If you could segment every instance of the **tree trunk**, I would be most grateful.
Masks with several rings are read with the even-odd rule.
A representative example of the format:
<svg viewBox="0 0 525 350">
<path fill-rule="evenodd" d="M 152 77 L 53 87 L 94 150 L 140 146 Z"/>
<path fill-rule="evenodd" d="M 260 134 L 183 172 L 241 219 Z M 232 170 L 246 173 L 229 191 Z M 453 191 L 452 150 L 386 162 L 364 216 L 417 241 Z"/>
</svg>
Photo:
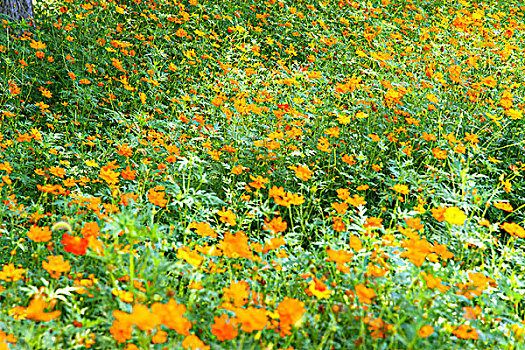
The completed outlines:
<svg viewBox="0 0 525 350">
<path fill-rule="evenodd" d="M 5 14 L 10 21 L 20 21 L 24 19 L 34 18 L 34 11 L 33 7 L 32 0 L 0 0 L 0 14 Z"/>
</svg>

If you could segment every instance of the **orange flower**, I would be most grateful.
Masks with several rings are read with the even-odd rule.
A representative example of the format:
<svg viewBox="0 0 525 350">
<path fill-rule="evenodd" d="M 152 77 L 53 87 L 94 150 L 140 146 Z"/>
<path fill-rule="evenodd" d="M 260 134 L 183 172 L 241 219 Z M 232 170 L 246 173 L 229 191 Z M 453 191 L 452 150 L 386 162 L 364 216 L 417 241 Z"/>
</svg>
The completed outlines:
<svg viewBox="0 0 525 350">
<path fill-rule="evenodd" d="M 281 197 L 285 196 L 286 192 L 287 191 L 284 191 L 283 187 L 278 187 L 274 185 L 269 191 L 269 198 L 274 198 L 274 200 L 276 200 L 280 197 Z"/>
<path fill-rule="evenodd" d="M 492 278 L 486 276 L 482 273 L 469 272 L 469 278 L 474 286 L 475 287 L 479 287 L 483 289 L 487 288 L 489 285 L 494 286 L 498 286 Z"/>
<path fill-rule="evenodd" d="M 436 136 L 430 133 L 431 134 L 424 132 L 422 134 L 422 138 L 426 141 L 435 141 L 437 140 Z"/>
<path fill-rule="evenodd" d="M 57 310 L 50 312 L 45 312 L 44 309 L 54 307 L 55 301 L 53 300 L 49 302 L 45 302 L 41 296 L 37 296 L 33 299 L 32 299 L 29 305 L 25 310 L 25 318 L 41 322 L 47 322 L 55 319 L 60 316 L 61 312 Z"/>
<path fill-rule="evenodd" d="M 427 274 L 424 272 L 420 272 L 423 277 L 426 283 L 428 288 L 431 289 L 437 288 L 441 293 L 444 293 L 450 289 L 450 287 L 445 285 L 441 283 L 441 278 L 437 277 L 435 277 L 431 274 Z"/>
<path fill-rule="evenodd" d="M 446 151 L 439 148 L 433 148 L 432 151 L 432 153 L 436 159 L 438 159 L 443 160 L 448 158 L 447 152 Z"/>
<path fill-rule="evenodd" d="M 224 223 L 228 223 L 229 225 L 234 226 L 236 225 L 236 216 L 229 208 L 226 212 L 224 209 L 225 209 L 223 206 L 223 211 L 219 210 L 217 213 L 220 217 L 220 221 Z"/>
<path fill-rule="evenodd" d="M 297 194 L 295 194 L 284 191 L 282 187 L 278 188 L 274 185 L 269 192 L 269 197 L 274 198 L 275 204 L 287 207 L 291 205 L 302 205 L 305 201 L 304 196 Z"/>
<path fill-rule="evenodd" d="M 443 207 L 437 207 L 439 208 L 435 208 L 431 209 L 432 215 L 437 221 L 441 222 L 445 220 L 444 214 L 447 208 Z"/>
<path fill-rule="evenodd" d="M 355 251 L 356 252 L 357 252 L 363 249 L 363 246 L 361 241 L 358 236 L 353 235 L 353 236 L 350 237 L 349 242 L 349 247 Z"/>
<path fill-rule="evenodd" d="M 186 37 L 188 34 L 184 29 L 180 28 L 175 32 L 175 33 L 176 36 L 181 37 Z"/>
<path fill-rule="evenodd" d="M 369 185 L 363 184 L 365 185 L 361 185 L 356 188 L 356 190 L 360 191 L 364 191 L 369 189 L 370 188 Z"/>
<path fill-rule="evenodd" d="M 70 271 L 71 267 L 69 261 L 64 261 L 62 255 L 57 256 L 48 256 L 47 258 L 50 262 L 44 261 L 46 260 L 42 261 L 42 265 L 45 270 L 50 274 L 52 278 L 57 279 L 61 276 L 61 273 L 65 273 Z"/>
<path fill-rule="evenodd" d="M 223 296 L 228 302 L 233 301 L 233 306 L 238 307 L 242 307 L 248 302 L 249 292 L 250 291 L 248 283 L 245 281 L 238 281 L 240 282 L 231 281 L 229 287 L 223 287 L 224 294 Z"/>
<path fill-rule="evenodd" d="M 191 281 L 188 285 L 188 289 L 196 290 L 200 290 L 204 289 L 203 284 L 202 286 L 202 281 Z"/>
<path fill-rule="evenodd" d="M 9 174 L 12 173 L 13 169 L 10 163 L 6 161 L 2 162 L 4 163 L 0 163 L 0 170 L 6 171 L 8 175 Z"/>
<path fill-rule="evenodd" d="M 343 188 L 336 190 L 338 198 L 344 201 L 351 196 L 350 195 L 349 189 Z"/>
<path fill-rule="evenodd" d="M 147 195 L 149 201 L 153 204 L 163 208 L 165 207 L 168 201 L 168 200 L 164 198 L 165 194 L 166 193 L 161 191 L 157 192 L 152 188 L 150 188 Z"/>
<path fill-rule="evenodd" d="M 345 202 L 355 207 L 359 207 L 361 205 L 366 205 L 366 201 L 363 199 L 365 198 L 358 195 L 356 193 L 353 197 L 349 198 L 346 199 Z"/>
<path fill-rule="evenodd" d="M 19 341 L 18 340 L 14 335 L 13 333 L 7 334 L 6 332 L 2 331 L 0 331 L 0 350 L 8 350 L 10 349 L 7 344 L 8 343 L 15 344 Z"/>
<path fill-rule="evenodd" d="M 455 82 L 459 84 L 462 80 L 461 76 L 462 70 L 460 66 L 458 65 L 451 65 L 448 69 L 450 79 Z"/>
<path fill-rule="evenodd" d="M 408 227 L 415 230 L 420 230 L 424 228 L 424 226 L 425 225 L 421 224 L 421 219 L 419 218 L 405 218 L 404 220 Z"/>
<path fill-rule="evenodd" d="M 285 296 L 284 300 L 279 303 L 276 310 L 279 315 L 281 332 L 280 336 L 291 335 L 291 326 L 299 322 L 303 316 L 306 311 L 304 307 L 305 303 Z"/>
<path fill-rule="evenodd" d="M 333 224 L 332 226 L 333 230 L 339 232 L 343 232 L 346 230 L 346 226 L 341 217 L 333 217 L 332 220 L 333 220 Z"/>
<path fill-rule="evenodd" d="M 269 179 L 268 178 L 264 178 L 259 175 L 256 177 L 255 177 L 250 174 L 249 176 L 250 178 L 253 182 L 250 182 L 249 185 L 254 188 L 257 189 L 266 188 L 264 184 L 269 183 Z"/>
<path fill-rule="evenodd" d="M 52 233 L 49 227 L 45 226 L 41 228 L 37 226 L 32 226 L 27 234 L 28 238 L 35 242 L 48 242 L 50 241 L 52 237 Z"/>
<path fill-rule="evenodd" d="M 514 236 L 520 237 L 521 238 L 525 238 L 525 229 L 519 225 L 515 223 L 508 223 L 506 222 L 501 225 L 500 224 L 500 228 L 504 230 L 508 233 Z"/>
<path fill-rule="evenodd" d="M 446 260 L 448 259 L 452 259 L 454 256 L 454 254 L 447 250 L 447 246 L 445 244 L 441 245 L 435 243 L 433 247 L 432 248 L 432 252 L 437 253 L 441 258 L 442 259 Z"/>
<path fill-rule="evenodd" d="M 465 132 L 465 134 L 466 136 L 462 139 L 466 142 L 470 142 L 474 144 L 480 143 L 479 142 L 479 136 L 473 133 L 471 134 L 467 132 Z"/>
<path fill-rule="evenodd" d="M 0 271 L 0 280 L 3 280 L 7 282 L 15 282 L 23 278 L 23 274 L 27 271 L 25 269 L 19 268 L 15 268 L 14 263 L 9 263 L 11 264 L 4 265 L 2 271 Z"/>
<path fill-rule="evenodd" d="M 131 147 L 126 143 L 116 147 L 118 148 L 118 154 L 125 157 L 129 157 L 133 155 L 133 151 Z"/>
<path fill-rule="evenodd" d="M 424 239 L 420 239 L 417 235 L 416 237 L 403 241 L 403 246 L 408 250 L 401 253 L 399 257 L 407 257 L 413 264 L 417 266 L 421 266 L 424 262 L 426 258 L 432 251 L 432 247 L 430 243 Z"/>
<path fill-rule="evenodd" d="M 58 167 L 51 167 L 48 169 L 51 174 L 58 177 L 62 178 L 64 177 L 66 173 L 65 169 Z"/>
<path fill-rule="evenodd" d="M 150 311 L 148 307 L 140 304 L 134 304 L 130 317 L 135 325 L 140 329 L 144 331 L 150 331 L 154 329 L 159 323 L 160 325 L 161 317 L 157 314 Z"/>
<path fill-rule="evenodd" d="M 162 344 L 167 342 L 167 332 L 158 329 L 154 336 L 151 339 L 152 343 L 155 344 Z"/>
<path fill-rule="evenodd" d="M 92 237 L 98 237 L 100 229 L 98 224 L 95 222 L 86 222 L 82 228 L 81 231 L 82 236 L 87 238 Z"/>
<path fill-rule="evenodd" d="M 343 162 L 349 165 L 354 165 L 356 162 L 354 157 L 350 155 L 345 154 L 341 159 Z"/>
<path fill-rule="evenodd" d="M 126 168 L 126 169 L 121 172 L 121 175 L 123 179 L 128 180 L 135 180 L 136 176 L 136 170 L 131 170 L 130 166 L 128 164 Z"/>
<path fill-rule="evenodd" d="M 238 166 L 234 166 L 231 170 L 231 173 L 237 175 L 238 175 L 242 174 L 244 167 L 241 165 L 236 165 Z"/>
<path fill-rule="evenodd" d="M 331 152 L 331 145 L 328 139 L 324 137 L 320 137 L 322 138 L 318 139 L 317 148 L 318 150 L 329 153 Z"/>
<path fill-rule="evenodd" d="M 227 314 L 223 314 L 219 317 L 214 317 L 214 322 L 211 326 L 211 333 L 216 336 L 218 341 L 226 341 L 234 339 L 237 336 L 238 332 L 237 328 L 234 326 L 233 322 L 229 318 Z"/>
<path fill-rule="evenodd" d="M 64 251 L 72 253 L 76 255 L 85 255 L 87 251 L 88 240 L 82 237 L 76 236 L 72 236 L 65 232 L 61 241 L 61 244 L 64 245 Z"/>
<path fill-rule="evenodd" d="M 134 298 L 133 292 L 129 291 L 114 289 L 112 290 L 112 294 L 116 296 L 122 301 L 130 304 L 133 302 Z"/>
<path fill-rule="evenodd" d="M 186 313 L 186 306 L 182 304 L 178 304 L 174 299 L 170 299 L 167 304 L 155 303 L 151 306 L 152 312 L 160 317 L 160 323 L 166 327 L 175 330 L 178 334 L 185 335 L 189 335 L 189 331 L 192 327 L 192 322 L 182 316 Z"/>
<path fill-rule="evenodd" d="M 389 270 L 388 268 L 383 268 L 380 266 L 376 266 L 370 263 L 367 267 L 367 274 L 369 274 L 371 276 L 380 277 L 384 277 Z M 384 239 L 385 236 L 381 237 Z"/>
<path fill-rule="evenodd" d="M 249 259 L 253 258 L 253 255 L 249 247 L 248 242 L 248 238 L 243 231 L 238 231 L 235 235 L 230 232 L 226 232 L 223 240 L 219 244 L 219 248 L 222 249 L 223 255 L 230 258 L 234 258 L 243 257 Z"/>
<path fill-rule="evenodd" d="M 30 47 L 36 50 L 44 50 L 46 48 L 46 44 L 41 41 L 38 41 L 32 40 L 30 44 Z"/>
<path fill-rule="evenodd" d="M 358 284 L 355 288 L 356 294 L 360 303 L 363 304 L 370 304 L 372 303 L 372 299 L 376 297 L 376 293 L 375 292 L 372 288 L 368 288 L 363 284 Z"/>
<path fill-rule="evenodd" d="M 474 306 L 476 307 L 463 307 L 463 309 L 465 312 L 465 314 L 463 314 L 463 317 L 468 320 L 475 320 L 480 315 L 482 311 L 479 305 Z"/>
<path fill-rule="evenodd" d="M 482 79 L 481 82 L 482 83 L 487 86 L 493 88 L 497 86 L 497 81 L 494 77 L 490 76 Z"/>
<path fill-rule="evenodd" d="M 263 250 L 262 251 L 264 254 L 272 250 L 274 250 L 278 249 L 282 246 L 287 244 L 284 238 L 282 237 L 273 237 L 275 238 L 271 238 L 269 242 L 266 243 Z"/>
<path fill-rule="evenodd" d="M 494 202 L 494 207 L 508 212 L 512 212 L 513 210 L 513 208 L 511 204 L 507 202 L 496 202 L 495 204 Z"/>
<path fill-rule="evenodd" d="M 210 224 L 206 222 L 201 222 L 197 223 L 196 221 L 193 221 L 189 226 L 190 229 L 194 228 L 196 233 L 203 237 L 217 238 L 217 234 Z"/>
<path fill-rule="evenodd" d="M 288 201 L 289 204 L 298 206 L 304 203 L 305 201 L 304 196 L 298 194 L 288 193 L 287 192 L 287 196 L 283 199 L 286 201 Z"/>
<path fill-rule="evenodd" d="M 382 223 L 383 219 L 382 218 L 372 217 L 368 217 L 364 225 L 365 228 L 381 228 L 383 227 Z"/>
<path fill-rule="evenodd" d="M 438 104 L 439 100 L 434 94 L 429 93 L 429 94 L 426 95 L 426 97 L 431 103 Z"/>
<path fill-rule="evenodd" d="M 348 208 L 348 204 L 344 202 L 342 203 L 335 202 L 331 204 L 331 207 L 335 209 L 339 215 L 344 215 L 346 212 Z"/>
<path fill-rule="evenodd" d="M 118 183 L 119 181 L 119 175 L 121 174 L 110 169 L 103 168 L 100 173 L 99 176 L 101 178 L 108 184 L 110 185 L 114 185 Z"/>
<path fill-rule="evenodd" d="M 394 326 L 391 324 L 386 323 L 380 318 L 373 319 L 369 317 L 364 317 L 363 322 L 369 326 L 368 329 L 372 332 L 371 335 L 374 339 L 381 338 L 386 338 L 388 333 L 393 330 Z"/>
<path fill-rule="evenodd" d="M 241 324 L 241 330 L 245 332 L 251 333 L 255 331 L 263 330 L 266 326 L 267 322 L 267 312 L 265 309 L 259 308 L 250 307 L 246 309 L 240 308 L 235 311 L 237 316 L 236 321 Z"/>
<path fill-rule="evenodd" d="M 428 337 L 434 333 L 434 329 L 432 326 L 428 325 L 424 325 L 419 329 L 418 334 L 420 337 L 424 338 Z"/>
<path fill-rule="evenodd" d="M 101 252 L 103 248 L 103 244 L 102 243 L 98 238 L 100 229 L 97 223 L 95 222 L 89 222 L 85 223 L 81 230 L 81 233 L 84 238 L 87 239 L 88 243 L 88 247 L 95 251 L 99 251 Z"/>
<path fill-rule="evenodd" d="M 120 320 L 116 319 L 110 328 L 110 333 L 116 341 L 120 343 L 124 343 L 132 338 L 132 323 L 129 321 Z M 118 311 L 123 314 L 130 315 L 117 310 L 115 310 L 113 314 L 117 319 L 117 317 L 115 312 Z"/>
<path fill-rule="evenodd" d="M 444 219 L 449 223 L 455 225 L 463 225 L 467 218 L 467 217 L 463 211 L 457 207 L 450 207 L 445 210 L 445 211 L 443 215 Z"/>
<path fill-rule="evenodd" d="M 274 218 L 269 222 L 265 220 L 265 228 L 275 234 L 282 232 L 284 232 L 287 228 L 287 223 L 283 221 L 281 217 L 278 217 Z"/>
<path fill-rule="evenodd" d="M 305 166 L 300 165 L 298 166 L 289 166 L 288 168 L 295 171 L 295 175 L 299 178 L 304 181 L 307 181 L 312 177 L 313 173 L 309 168 Z"/>
<path fill-rule="evenodd" d="M 326 250 L 328 257 L 326 260 L 336 262 L 336 264 L 344 264 L 352 259 L 353 255 L 353 253 L 345 251 L 344 249 L 338 250 L 333 249 L 329 247 Z"/>
<path fill-rule="evenodd" d="M 210 350 L 210 346 L 201 341 L 196 335 L 189 335 L 183 340 L 181 345 L 184 349 L 199 350 Z"/>
<path fill-rule="evenodd" d="M 459 325 L 452 333 L 452 334 L 459 338 L 464 339 L 471 339 L 476 340 L 480 337 L 476 329 L 471 327 L 467 325 Z"/>
</svg>

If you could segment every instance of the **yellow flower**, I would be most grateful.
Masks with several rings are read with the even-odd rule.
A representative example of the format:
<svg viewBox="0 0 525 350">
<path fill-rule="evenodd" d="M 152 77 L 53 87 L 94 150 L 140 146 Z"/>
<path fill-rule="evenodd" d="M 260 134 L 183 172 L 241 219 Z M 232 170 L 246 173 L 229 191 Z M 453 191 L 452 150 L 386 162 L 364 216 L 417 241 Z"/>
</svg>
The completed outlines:
<svg viewBox="0 0 525 350">
<path fill-rule="evenodd" d="M 446 209 L 443 215 L 445 220 L 446 221 L 451 224 L 456 225 L 463 225 L 467 218 L 467 217 L 463 211 L 457 207 L 451 207 Z"/>
<path fill-rule="evenodd" d="M 331 290 L 327 288 L 326 284 L 321 281 L 317 280 L 316 280 L 309 282 L 308 290 L 315 296 L 320 299 L 328 299 L 331 293 Z"/>
<path fill-rule="evenodd" d="M 523 114 L 521 111 L 514 109 L 509 109 L 506 113 L 510 118 L 514 120 L 518 120 L 523 118 Z"/>
<path fill-rule="evenodd" d="M 344 115 L 340 115 L 337 119 L 340 124 L 347 124 L 351 122 L 351 116 L 347 114 L 342 114 Z"/>
<path fill-rule="evenodd" d="M 410 193 L 409 188 L 405 185 L 397 184 L 395 185 L 394 185 L 392 189 L 397 192 L 404 195 L 408 195 Z"/>
<path fill-rule="evenodd" d="M 437 97 L 433 94 L 427 94 L 426 97 L 431 103 L 437 104 L 439 101 Z"/>
<path fill-rule="evenodd" d="M 85 164 L 90 167 L 99 167 L 99 164 L 96 162 L 92 160 L 88 160 L 84 161 Z"/>
<path fill-rule="evenodd" d="M 112 294 L 116 296 L 122 301 L 126 303 L 132 303 L 134 298 L 133 292 L 129 291 L 120 290 L 116 289 L 112 289 Z"/>
<path fill-rule="evenodd" d="M 181 248 L 177 250 L 177 258 L 183 260 L 184 260 L 194 267 L 196 267 L 200 266 L 200 265 L 204 259 L 201 255 L 194 251 L 189 251 L 188 248 L 184 249 L 185 248 Z"/>
</svg>

